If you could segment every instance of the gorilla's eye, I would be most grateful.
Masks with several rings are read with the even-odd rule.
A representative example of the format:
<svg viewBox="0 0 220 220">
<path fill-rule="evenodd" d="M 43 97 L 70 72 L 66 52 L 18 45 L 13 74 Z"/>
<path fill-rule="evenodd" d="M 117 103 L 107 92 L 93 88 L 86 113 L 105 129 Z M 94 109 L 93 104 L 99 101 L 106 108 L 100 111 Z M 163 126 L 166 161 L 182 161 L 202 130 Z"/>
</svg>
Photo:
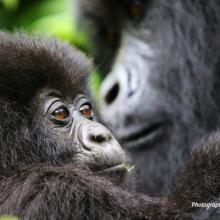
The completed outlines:
<svg viewBox="0 0 220 220">
<path fill-rule="evenodd" d="M 61 107 L 57 109 L 53 112 L 53 116 L 57 119 L 60 120 L 64 120 L 69 117 L 69 110 L 68 112 L 67 108 L 63 107 Z"/>
<path fill-rule="evenodd" d="M 86 117 L 91 119 L 93 116 L 93 111 L 91 105 L 87 103 L 87 104 L 82 105 L 79 110 L 82 115 Z"/>
</svg>

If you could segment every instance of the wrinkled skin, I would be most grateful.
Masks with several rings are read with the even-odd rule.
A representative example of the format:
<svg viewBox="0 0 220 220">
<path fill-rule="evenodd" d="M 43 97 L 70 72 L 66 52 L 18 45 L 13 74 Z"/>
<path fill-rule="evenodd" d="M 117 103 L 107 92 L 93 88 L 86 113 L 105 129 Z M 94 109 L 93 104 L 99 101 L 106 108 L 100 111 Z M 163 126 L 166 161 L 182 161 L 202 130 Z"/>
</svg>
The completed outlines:
<svg viewBox="0 0 220 220">
<path fill-rule="evenodd" d="M 140 0 L 122 1 L 101 1 L 97 0 L 89 1 L 85 0 L 80 2 L 81 12 L 81 18 L 90 32 L 94 47 L 95 60 L 105 77 L 101 86 L 100 108 L 102 117 L 105 123 L 114 133 L 124 148 L 130 151 L 136 168 L 138 179 L 138 191 L 151 194 L 168 192 L 172 178 L 181 168 L 184 162 L 188 160 L 193 143 L 211 131 L 219 127 L 220 90 L 219 83 L 219 66 L 220 54 L 219 50 L 220 22 L 220 5 L 218 0 L 209 1 L 201 0 L 194 2 L 190 1 L 172 0 L 165 1 L 161 0 L 151 1 Z"/>
</svg>

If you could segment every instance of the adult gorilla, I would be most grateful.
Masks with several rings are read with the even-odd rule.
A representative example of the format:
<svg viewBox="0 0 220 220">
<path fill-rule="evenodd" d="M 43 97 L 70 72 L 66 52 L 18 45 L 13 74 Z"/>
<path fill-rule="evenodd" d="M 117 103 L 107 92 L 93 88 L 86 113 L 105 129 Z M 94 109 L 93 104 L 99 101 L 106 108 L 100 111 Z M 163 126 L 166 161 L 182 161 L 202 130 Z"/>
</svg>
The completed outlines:
<svg viewBox="0 0 220 220">
<path fill-rule="evenodd" d="M 205 134 L 219 127 L 220 89 L 219 85 L 220 81 L 219 70 L 220 50 L 218 49 L 220 45 L 220 4 L 218 0 L 207 1 L 203 0 L 192 1 L 172 0 L 157 0 L 153 1 L 147 0 L 124 0 L 119 2 L 115 0 L 82 0 L 80 4 L 82 16 L 89 26 L 94 46 L 96 64 L 101 64 L 101 69 L 105 74 L 110 72 L 103 82 L 101 92 L 101 113 L 105 121 L 113 131 L 124 147 L 131 152 L 136 166 L 139 178 L 139 191 L 150 193 L 156 193 L 168 191 L 171 178 L 188 158 L 192 143 Z"/>
</svg>

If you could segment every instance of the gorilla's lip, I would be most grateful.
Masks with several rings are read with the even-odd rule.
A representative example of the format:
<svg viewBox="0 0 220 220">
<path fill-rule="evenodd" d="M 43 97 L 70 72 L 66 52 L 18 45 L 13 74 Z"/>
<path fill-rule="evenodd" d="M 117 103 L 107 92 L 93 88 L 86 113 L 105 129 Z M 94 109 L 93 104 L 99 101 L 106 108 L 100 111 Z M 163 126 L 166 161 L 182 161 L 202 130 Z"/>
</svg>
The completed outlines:
<svg viewBox="0 0 220 220">
<path fill-rule="evenodd" d="M 118 165 L 117 165 L 101 170 L 97 171 L 97 173 L 103 175 L 103 174 L 107 174 L 119 172 L 131 172 L 133 170 L 134 166 L 128 165 L 123 163 Z"/>
<path fill-rule="evenodd" d="M 127 135 L 123 137 L 118 137 L 123 144 L 127 149 L 138 148 L 147 144 L 148 145 L 153 143 L 158 137 L 164 133 L 165 129 L 165 128 L 168 124 L 168 121 L 160 121 L 162 122 L 151 123 L 151 124 L 140 129 L 139 130 Z"/>
</svg>

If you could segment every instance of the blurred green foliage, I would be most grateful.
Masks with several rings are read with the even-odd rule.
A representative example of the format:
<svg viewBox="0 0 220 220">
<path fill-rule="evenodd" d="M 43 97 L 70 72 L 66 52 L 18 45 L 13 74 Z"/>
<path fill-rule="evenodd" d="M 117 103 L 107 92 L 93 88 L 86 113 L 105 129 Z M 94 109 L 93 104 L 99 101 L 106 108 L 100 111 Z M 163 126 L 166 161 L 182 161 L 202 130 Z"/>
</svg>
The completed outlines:
<svg viewBox="0 0 220 220">
<path fill-rule="evenodd" d="M 83 33 L 79 32 L 75 25 L 73 13 L 74 9 L 74 0 L 0 0 L 0 29 L 14 30 L 22 28 L 26 31 L 31 33 L 36 32 L 44 34 L 48 34 L 56 36 L 61 39 L 66 40 L 80 48 L 85 51 L 89 50 L 86 37 Z"/>
<path fill-rule="evenodd" d="M 0 220 L 19 220 L 17 217 L 13 216 L 2 216 L 1 215 Z"/>
<path fill-rule="evenodd" d="M 0 29 L 12 31 L 21 29 L 26 31 L 29 33 L 36 33 L 46 35 L 50 35 L 55 36 L 61 39 L 69 42 L 85 52 L 85 53 L 89 54 L 89 46 L 88 42 L 87 37 L 84 33 L 80 32 L 76 25 L 74 14 L 74 0 L 0 0 Z M 93 71 L 90 82 L 91 82 L 92 92 L 93 90 L 96 97 L 99 91 L 101 79 L 97 71 Z"/>
</svg>

